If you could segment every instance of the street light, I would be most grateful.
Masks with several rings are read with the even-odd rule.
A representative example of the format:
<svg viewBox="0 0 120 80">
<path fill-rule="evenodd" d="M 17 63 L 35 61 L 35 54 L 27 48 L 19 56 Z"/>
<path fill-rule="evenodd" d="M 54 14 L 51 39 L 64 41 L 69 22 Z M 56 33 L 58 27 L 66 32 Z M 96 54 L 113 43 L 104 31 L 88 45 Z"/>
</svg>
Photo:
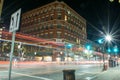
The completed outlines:
<svg viewBox="0 0 120 80">
<path fill-rule="evenodd" d="M 98 43 L 102 44 L 103 43 L 103 39 L 99 39 L 98 42 Z"/>
<path fill-rule="evenodd" d="M 102 44 L 103 44 L 103 50 L 102 48 L 103 52 L 103 70 L 106 70 L 106 66 L 107 67 L 105 63 L 105 56 L 104 58 L 105 50 L 105 42 L 109 42 L 109 44 L 112 40 L 112 35 L 106 34 L 108 35 L 105 35 L 103 39 L 98 40 L 99 43 Z"/>
<path fill-rule="evenodd" d="M 109 42 L 113 41 L 112 40 L 112 36 L 108 34 L 108 35 L 105 36 L 105 40 Z"/>
<path fill-rule="evenodd" d="M 116 0 L 108 0 L 111 2 L 112 2 Z M 118 3 L 120 3 L 120 0 L 118 0 Z"/>
<path fill-rule="evenodd" d="M 109 47 L 107 51 L 109 52 L 107 53 L 111 53 L 111 49 Z"/>
<path fill-rule="evenodd" d="M 116 45 L 114 48 L 115 55 L 117 55 L 118 49 L 118 47 Z"/>
<path fill-rule="evenodd" d="M 112 41 L 112 36 L 108 34 L 106 35 L 105 36 L 105 41 L 109 43 Z M 105 47 L 105 42 L 103 45 L 103 63 L 105 59 L 104 59 Z M 109 50 L 110 52 L 110 49 Z"/>
<path fill-rule="evenodd" d="M 86 47 L 89 51 L 91 47 L 92 46 L 88 45 Z"/>
<path fill-rule="evenodd" d="M 113 2 L 115 0 L 110 0 L 108 1 Z"/>
</svg>

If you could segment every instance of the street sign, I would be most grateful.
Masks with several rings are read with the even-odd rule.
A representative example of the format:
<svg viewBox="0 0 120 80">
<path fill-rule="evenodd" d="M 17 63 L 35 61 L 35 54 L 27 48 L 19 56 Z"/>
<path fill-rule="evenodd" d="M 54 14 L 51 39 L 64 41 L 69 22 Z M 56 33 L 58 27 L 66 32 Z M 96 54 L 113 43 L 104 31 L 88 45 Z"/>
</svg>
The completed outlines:
<svg viewBox="0 0 120 80">
<path fill-rule="evenodd" d="M 16 12 L 11 15 L 11 19 L 10 24 L 9 32 L 17 31 L 19 28 L 20 19 L 21 13 L 21 7 L 20 9 L 16 11 Z"/>
<path fill-rule="evenodd" d="M 62 39 L 56 39 L 56 42 L 61 43 L 62 43 Z"/>
<path fill-rule="evenodd" d="M 14 44 L 15 40 L 16 30 L 20 29 L 19 28 L 20 18 L 21 13 L 21 9 L 17 10 L 16 12 L 11 15 L 11 19 L 9 32 L 12 32 L 12 42 L 10 56 L 10 60 L 9 73 L 9 80 L 11 80 L 11 76 L 12 66 L 12 62 L 13 58 L 12 60 L 14 49 Z"/>
</svg>

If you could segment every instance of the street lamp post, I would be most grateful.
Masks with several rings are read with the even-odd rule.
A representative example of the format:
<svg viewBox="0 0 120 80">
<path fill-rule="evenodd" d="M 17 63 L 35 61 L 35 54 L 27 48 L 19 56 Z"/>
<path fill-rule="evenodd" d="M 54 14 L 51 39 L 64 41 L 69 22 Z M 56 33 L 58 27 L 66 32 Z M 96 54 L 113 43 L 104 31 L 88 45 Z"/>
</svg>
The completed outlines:
<svg viewBox="0 0 120 80">
<path fill-rule="evenodd" d="M 109 44 L 112 40 L 112 36 L 107 34 L 105 37 L 105 41 L 107 41 Z M 105 62 L 104 60 L 103 64 L 104 62 L 103 69 L 104 70 L 106 70 L 106 67 L 108 67 L 106 63 Z M 104 44 L 104 50 L 103 50 L 105 54 L 105 43 Z M 103 53 L 103 55 L 104 55 L 104 54 Z"/>
<path fill-rule="evenodd" d="M 104 39 L 99 40 L 98 42 L 103 44 L 103 49 L 102 47 L 103 55 L 103 70 L 106 70 L 107 68 L 107 64 L 105 62 L 105 42 L 106 42 L 110 43 L 112 40 L 112 36 L 107 34 L 107 35 L 104 36 Z"/>
<path fill-rule="evenodd" d="M 105 44 L 103 44 L 103 50 L 102 48 L 103 52 L 103 64 L 105 64 Z"/>
</svg>

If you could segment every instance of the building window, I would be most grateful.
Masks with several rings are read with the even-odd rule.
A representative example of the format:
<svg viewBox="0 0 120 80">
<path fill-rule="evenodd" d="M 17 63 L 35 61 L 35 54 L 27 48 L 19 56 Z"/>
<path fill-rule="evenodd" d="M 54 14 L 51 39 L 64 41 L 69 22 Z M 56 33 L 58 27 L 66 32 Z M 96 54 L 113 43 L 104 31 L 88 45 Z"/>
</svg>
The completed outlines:
<svg viewBox="0 0 120 80">
<path fill-rule="evenodd" d="M 57 31 L 57 38 L 61 38 L 61 32 L 59 31 Z"/>
<path fill-rule="evenodd" d="M 52 38 L 53 38 L 53 32 L 50 32 L 49 37 Z"/>
<path fill-rule="evenodd" d="M 48 16 L 46 16 L 46 21 L 48 21 Z"/>
<path fill-rule="evenodd" d="M 48 38 L 48 33 L 45 33 L 45 36 L 43 37 Z"/>
<path fill-rule="evenodd" d="M 58 13 L 57 19 L 62 19 L 62 17 L 61 13 Z"/>
<path fill-rule="evenodd" d="M 58 23 L 57 28 L 61 28 L 61 24 L 59 24 Z"/>
<path fill-rule="evenodd" d="M 67 16 L 65 14 L 64 20 L 67 21 Z"/>
<path fill-rule="evenodd" d="M 41 22 L 44 22 L 45 19 L 46 18 L 42 17 Z"/>
<path fill-rule="evenodd" d="M 46 30 L 48 30 L 48 26 L 46 26 Z"/>
<path fill-rule="evenodd" d="M 54 15 L 53 14 L 50 16 L 50 20 L 53 20 Z"/>
<path fill-rule="evenodd" d="M 53 29 L 53 25 L 51 23 L 50 28 L 51 29 Z"/>
<path fill-rule="evenodd" d="M 39 37 L 39 34 L 37 34 L 37 37 Z"/>
<path fill-rule="evenodd" d="M 44 26 L 43 25 L 41 29 L 44 30 Z"/>
<path fill-rule="evenodd" d="M 71 22 L 71 20 L 69 16 L 67 20 L 70 24 Z"/>
<path fill-rule="evenodd" d="M 69 10 L 67 12 L 69 16 L 71 14 Z"/>
</svg>

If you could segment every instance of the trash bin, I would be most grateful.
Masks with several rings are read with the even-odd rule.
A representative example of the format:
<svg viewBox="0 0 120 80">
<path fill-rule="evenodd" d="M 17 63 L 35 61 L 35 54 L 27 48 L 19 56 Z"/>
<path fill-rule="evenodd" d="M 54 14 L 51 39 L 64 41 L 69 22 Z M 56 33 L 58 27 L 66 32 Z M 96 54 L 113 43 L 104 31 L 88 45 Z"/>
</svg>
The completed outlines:
<svg viewBox="0 0 120 80">
<path fill-rule="evenodd" d="M 75 70 L 63 70 L 63 76 L 64 74 L 63 78 L 65 79 L 62 80 L 75 80 Z"/>
</svg>

